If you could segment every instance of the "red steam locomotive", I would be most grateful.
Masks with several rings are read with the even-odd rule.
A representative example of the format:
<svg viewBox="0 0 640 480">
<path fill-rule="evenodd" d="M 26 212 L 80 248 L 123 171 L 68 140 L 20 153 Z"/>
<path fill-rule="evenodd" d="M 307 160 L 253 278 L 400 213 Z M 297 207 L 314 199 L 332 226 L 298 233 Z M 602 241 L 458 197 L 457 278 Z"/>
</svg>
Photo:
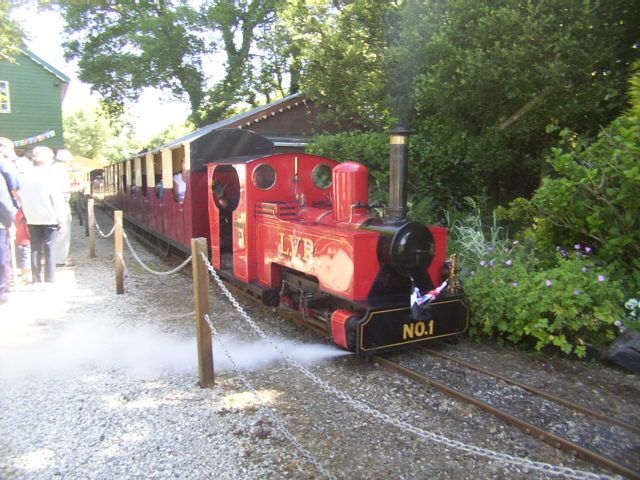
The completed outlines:
<svg viewBox="0 0 640 480">
<path fill-rule="evenodd" d="M 303 153 L 279 152 L 272 141 L 246 130 L 211 130 L 204 128 L 162 147 L 108 167 L 105 172 L 106 201 L 123 210 L 127 221 L 175 248 L 190 252 L 190 238 L 207 237 L 211 250 L 211 262 L 221 276 L 259 297 L 264 304 L 298 310 L 304 320 L 325 331 L 336 345 L 364 356 L 402 346 L 460 334 L 468 327 L 468 310 L 454 273 L 446 270 L 447 228 L 423 226 L 406 218 L 408 131 L 397 127 L 391 135 L 391 176 L 390 203 L 385 220 L 370 215 L 367 167 L 357 162 L 339 163 L 324 157 Z"/>
</svg>

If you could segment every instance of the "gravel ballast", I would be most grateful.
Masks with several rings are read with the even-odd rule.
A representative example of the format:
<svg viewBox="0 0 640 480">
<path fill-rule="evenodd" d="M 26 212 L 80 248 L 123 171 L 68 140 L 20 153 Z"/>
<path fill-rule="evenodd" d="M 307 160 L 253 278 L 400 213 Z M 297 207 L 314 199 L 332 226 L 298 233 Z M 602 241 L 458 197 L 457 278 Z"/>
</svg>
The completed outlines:
<svg viewBox="0 0 640 480">
<path fill-rule="evenodd" d="M 88 239 L 74 217 L 70 266 L 58 269 L 56 283 L 49 288 L 21 287 L 0 310 L 0 479 L 190 479 L 323 478 L 322 470 L 330 477 L 356 479 L 476 479 L 549 478 L 525 464 L 509 465 L 430 440 L 362 413 L 343 400 L 337 399 L 303 376 L 268 343 L 258 337 L 222 295 L 216 285 L 212 285 L 212 320 L 221 337 L 213 338 L 216 385 L 210 390 L 197 386 L 198 375 L 190 266 L 178 274 L 162 276 L 149 275 L 126 250 L 125 295 L 116 295 L 112 238 L 97 237 L 97 258 L 89 258 Z M 471 406 L 343 352 L 277 312 L 240 297 L 239 302 L 276 345 L 330 385 L 390 417 L 449 439 L 518 457 L 593 472 L 604 471 L 538 441 Z M 569 398 L 578 399 L 610 415 L 636 422 L 640 415 L 640 382 L 637 376 L 602 364 L 521 352 L 513 349 L 465 342 L 447 349 L 459 356 Z M 173 268 L 132 239 L 135 250 L 147 266 L 162 272 Z M 306 460 L 274 421 L 274 416 L 314 460 Z M 99 212 L 97 218 L 104 233 L 111 229 L 111 218 Z M 234 365 L 224 355 L 220 342 L 234 356 Z M 435 369 L 445 363 L 427 359 Z M 631 451 L 640 452 L 637 440 Z"/>
</svg>

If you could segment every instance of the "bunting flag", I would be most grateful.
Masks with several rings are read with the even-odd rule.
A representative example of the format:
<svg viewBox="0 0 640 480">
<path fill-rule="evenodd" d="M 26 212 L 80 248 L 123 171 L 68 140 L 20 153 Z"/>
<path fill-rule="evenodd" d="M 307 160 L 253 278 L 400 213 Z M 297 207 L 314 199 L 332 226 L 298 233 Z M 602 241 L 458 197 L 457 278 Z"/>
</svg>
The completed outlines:
<svg viewBox="0 0 640 480">
<path fill-rule="evenodd" d="M 36 136 L 30 137 L 21 140 L 13 141 L 15 147 L 20 147 L 37 143 L 46 140 L 55 136 L 56 135 L 54 130 L 51 130 Z"/>
</svg>

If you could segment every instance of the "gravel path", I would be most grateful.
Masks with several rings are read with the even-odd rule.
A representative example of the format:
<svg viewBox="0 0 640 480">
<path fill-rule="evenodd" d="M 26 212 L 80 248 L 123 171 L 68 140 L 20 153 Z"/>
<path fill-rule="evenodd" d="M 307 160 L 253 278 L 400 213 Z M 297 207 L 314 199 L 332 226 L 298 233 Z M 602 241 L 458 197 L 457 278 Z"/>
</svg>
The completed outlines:
<svg viewBox="0 0 640 480">
<path fill-rule="evenodd" d="M 72 237 L 72 266 L 59 269 L 56 283 L 51 289 L 22 288 L 0 310 L 0 479 L 190 479 L 323 478 L 322 471 L 329 477 L 356 479 L 477 479 L 548 478 L 525 465 L 511 465 L 456 450 L 358 412 L 353 406 L 328 394 L 299 373 L 269 345 L 257 337 L 213 285 L 213 320 L 222 337 L 214 339 L 216 386 L 212 389 L 198 388 L 190 267 L 180 274 L 160 277 L 147 274 L 126 251 L 127 274 L 124 295 L 116 295 L 113 265 L 113 239 L 98 237 L 97 258 L 88 259 L 88 240 L 74 218 Z M 276 312 L 241 300 L 248 312 L 283 351 L 331 385 L 383 413 L 424 430 L 472 445 L 542 462 L 590 471 L 600 470 L 537 441 L 476 409 L 339 351 Z M 507 349 L 465 343 L 452 348 L 463 357 L 478 358 L 490 369 L 493 362 L 507 374 L 514 372 L 551 383 L 556 373 L 566 387 L 558 386 L 559 394 L 588 391 L 598 405 L 612 405 L 633 419 L 640 411 L 640 382 L 636 376 L 598 364 L 557 360 L 550 372 L 548 359 Z M 134 247 L 146 264 L 157 270 L 170 270 L 166 264 L 134 241 Z M 312 459 L 307 461 L 274 422 L 274 415 Z M 223 344 L 243 371 L 240 376 L 219 347 Z M 100 212 L 97 217 L 104 232 L 111 230 L 111 220 Z"/>
</svg>

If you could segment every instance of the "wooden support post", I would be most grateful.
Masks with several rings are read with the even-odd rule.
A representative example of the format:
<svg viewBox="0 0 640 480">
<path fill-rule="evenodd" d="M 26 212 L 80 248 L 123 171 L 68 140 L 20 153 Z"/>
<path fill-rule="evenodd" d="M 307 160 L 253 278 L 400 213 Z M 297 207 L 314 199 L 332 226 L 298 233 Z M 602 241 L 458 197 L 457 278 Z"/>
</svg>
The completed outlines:
<svg viewBox="0 0 640 480">
<path fill-rule="evenodd" d="M 197 238 L 191 240 L 193 281 L 195 312 L 195 318 L 197 330 L 197 342 L 199 374 L 199 384 L 201 388 L 211 388 L 214 384 L 214 376 L 212 342 L 212 332 L 204 316 L 211 314 L 211 308 L 209 282 L 209 273 L 201 254 L 207 255 L 207 243 L 205 238 Z"/>
<path fill-rule="evenodd" d="M 88 196 L 83 196 L 83 208 L 82 206 L 83 214 L 83 220 L 85 224 L 85 236 L 88 237 L 89 235 L 89 230 L 88 213 L 87 208 L 88 210 L 88 200 L 91 198 Z"/>
<path fill-rule="evenodd" d="M 83 194 L 80 190 L 77 193 L 77 203 L 76 208 L 79 220 L 79 223 L 81 227 L 84 223 L 83 218 L 83 210 L 82 206 L 83 198 Z"/>
<path fill-rule="evenodd" d="M 88 200 L 87 216 L 87 220 L 89 231 L 89 240 L 90 254 L 90 258 L 96 258 L 95 239 L 95 222 L 94 199 L 92 198 Z"/>
<path fill-rule="evenodd" d="M 123 239 L 123 212 L 120 210 L 114 211 L 115 233 L 115 261 L 116 283 L 116 294 L 124 294 L 124 269 L 123 248 L 124 244 Z"/>
</svg>

